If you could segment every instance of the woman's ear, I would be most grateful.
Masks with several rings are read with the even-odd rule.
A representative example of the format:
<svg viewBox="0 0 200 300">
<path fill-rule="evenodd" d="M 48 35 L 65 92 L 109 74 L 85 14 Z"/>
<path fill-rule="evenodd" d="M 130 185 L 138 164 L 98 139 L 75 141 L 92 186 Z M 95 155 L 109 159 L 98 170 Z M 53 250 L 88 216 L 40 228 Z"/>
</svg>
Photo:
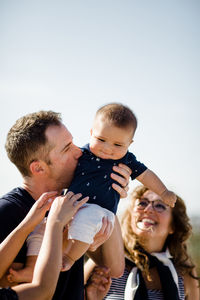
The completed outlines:
<svg viewBox="0 0 200 300">
<path fill-rule="evenodd" d="M 31 162 L 31 163 L 29 167 L 32 174 L 38 174 L 44 171 L 44 167 L 41 161 L 39 160 L 38 160 Z"/>
<path fill-rule="evenodd" d="M 93 132 L 91 127 L 90 132 L 91 137 Z"/>
<path fill-rule="evenodd" d="M 169 235 L 170 235 L 174 233 L 174 226 L 175 225 L 171 224 L 169 230 Z"/>
</svg>

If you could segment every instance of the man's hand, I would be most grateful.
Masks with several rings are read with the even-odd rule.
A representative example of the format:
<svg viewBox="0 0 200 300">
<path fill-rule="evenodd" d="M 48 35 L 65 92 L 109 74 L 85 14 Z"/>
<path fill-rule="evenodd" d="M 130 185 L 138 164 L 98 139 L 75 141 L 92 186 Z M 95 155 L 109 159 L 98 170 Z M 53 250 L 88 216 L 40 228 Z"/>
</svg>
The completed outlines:
<svg viewBox="0 0 200 300">
<path fill-rule="evenodd" d="M 110 271 L 109 268 L 96 266 L 93 270 L 85 286 L 85 293 L 87 297 L 88 300 L 102 300 L 106 295 L 109 290 L 111 283 Z"/>
<path fill-rule="evenodd" d="M 94 241 L 90 246 L 88 250 L 93 252 L 94 251 L 109 238 L 113 230 L 113 227 L 111 222 L 105 217 L 102 220 L 102 226 L 99 232 L 95 235 L 94 240 Z"/>
<path fill-rule="evenodd" d="M 125 198 L 127 197 L 127 193 L 129 188 L 128 185 L 130 177 L 130 176 L 132 172 L 130 168 L 123 164 L 119 164 L 118 166 L 114 166 L 112 170 L 120 174 L 118 175 L 114 173 L 111 173 L 111 178 L 118 182 L 119 184 L 120 185 L 113 183 L 112 185 L 113 189 L 114 189 L 120 194 L 120 198 Z"/>
</svg>

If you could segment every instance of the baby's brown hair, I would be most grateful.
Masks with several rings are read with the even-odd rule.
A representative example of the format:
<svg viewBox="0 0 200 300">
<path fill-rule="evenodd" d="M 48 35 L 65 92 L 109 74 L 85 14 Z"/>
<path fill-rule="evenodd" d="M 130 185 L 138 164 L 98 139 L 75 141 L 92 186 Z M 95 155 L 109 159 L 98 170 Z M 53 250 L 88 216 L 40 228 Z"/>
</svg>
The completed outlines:
<svg viewBox="0 0 200 300">
<path fill-rule="evenodd" d="M 96 113 L 95 118 L 99 116 L 101 116 L 105 119 L 109 121 L 115 126 L 121 128 L 127 128 L 132 127 L 133 129 L 133 133 L 134 133 L 137 127 L 137 119 L 135 115 L 130 108 L 120 103 L 109 103 L 99 108 Z"/>
</svg>

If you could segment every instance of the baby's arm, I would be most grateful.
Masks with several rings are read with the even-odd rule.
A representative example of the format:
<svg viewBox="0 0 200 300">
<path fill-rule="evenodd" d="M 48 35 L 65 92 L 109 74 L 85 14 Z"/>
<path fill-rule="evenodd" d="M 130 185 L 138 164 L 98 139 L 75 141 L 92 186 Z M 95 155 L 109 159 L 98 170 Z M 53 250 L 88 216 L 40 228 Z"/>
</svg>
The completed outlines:
<svg viewBox="0 0 200 300">
<path fill-rule="evenodd" d="M 139 181 L 145 186 L 160 196 L 166 204 L 172 207 L 174 207 L 176 200 L 176 196 L 173 192 L 169 191 L 160 179 L 154 172 L 149 169 L 147 169 L 141 174 L 137 177 L 135 178 Z"/>
</svg>

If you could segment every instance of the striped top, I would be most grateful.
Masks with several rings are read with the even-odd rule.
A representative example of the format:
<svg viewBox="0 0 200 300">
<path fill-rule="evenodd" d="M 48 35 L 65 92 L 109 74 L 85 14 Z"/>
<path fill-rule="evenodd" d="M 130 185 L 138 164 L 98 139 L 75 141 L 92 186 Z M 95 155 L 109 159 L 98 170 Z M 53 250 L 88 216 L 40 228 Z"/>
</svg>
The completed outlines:
<svg viewBox="0 0 200 300">
<path fill-rule="evenodd" d="M 124 273 L 121 278 L 115 279 L 117 278 L 112 278 L 112 283 L 109 291 L 107 295 L 104 299 L 105 300 L 124 300 L 124 294 L 126 283 L 129 273 L 129 272 L 126 267 Z M 148 290 L 148 300 L 163 300 L 163 292 L 160 290 Z M 178 275 L 178 280 L 180 295 L 180 300 L 184 300 L 185 299 L 184 288 L 184 284 L 183 279 L 182 277 Z"/>
</svg>

